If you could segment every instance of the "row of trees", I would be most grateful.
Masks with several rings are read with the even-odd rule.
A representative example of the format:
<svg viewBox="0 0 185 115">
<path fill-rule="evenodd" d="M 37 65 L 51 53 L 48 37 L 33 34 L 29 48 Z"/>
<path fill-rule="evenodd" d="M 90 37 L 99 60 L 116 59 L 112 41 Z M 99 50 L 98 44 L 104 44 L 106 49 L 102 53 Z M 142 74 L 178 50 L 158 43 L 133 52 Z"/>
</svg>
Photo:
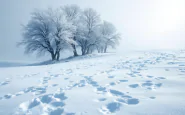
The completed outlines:
<svg viewBox="0 0 185 115">
<path fill-rule="evenodd" d="M 93 9 L 89 8 L 82 10 L 78 6 L 74 5 L 65 6 L 55 9 L 39 10 L 33 11 L 31 19 L 28 23 L 23 29 L 23 38 L 19 45 L 25 45 L 25 53 L 32 53 L 36 52 L 38 55 L 42 55 L 46 53 L 50 53 L 52 60 L 59 60 L 61 51 L 66 50 L 64 49 L 69 49 L 73 52 L 74 56 L 78 56 L 77 47 L 81 47 L 81 54 L 84 55 L 89 54 L 96 50 L 100 53 L 107 53 L 107 48 L 111 47 L 114 48 L 119 42 L 120 36 L 113 24 L 109 22 L 105 21 L 101 21 L 99 14 Z"/>
</svg>

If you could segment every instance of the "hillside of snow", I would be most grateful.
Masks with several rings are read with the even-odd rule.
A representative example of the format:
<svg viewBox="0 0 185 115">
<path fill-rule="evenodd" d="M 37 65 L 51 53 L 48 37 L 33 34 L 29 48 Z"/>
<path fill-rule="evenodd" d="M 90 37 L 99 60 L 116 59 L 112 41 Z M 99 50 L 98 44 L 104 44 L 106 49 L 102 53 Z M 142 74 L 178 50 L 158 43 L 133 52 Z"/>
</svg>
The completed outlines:
<svg viewBox="0 0 185 115">
<path fill-rule="evenodd" d="M 82 56 L 75 58 L 70 58 L 65 60 L 61 60 L 59 63 L 47 64 L 34 64 L 27 66 L 0 68 L 0 115 L 76 115 L 153 115 L 185 115 L 185 52 L 181 51 L 172 51 L 170 52 L 138 52 L 122 55 L 115 54 L 95 55 Z"/>
</svg>

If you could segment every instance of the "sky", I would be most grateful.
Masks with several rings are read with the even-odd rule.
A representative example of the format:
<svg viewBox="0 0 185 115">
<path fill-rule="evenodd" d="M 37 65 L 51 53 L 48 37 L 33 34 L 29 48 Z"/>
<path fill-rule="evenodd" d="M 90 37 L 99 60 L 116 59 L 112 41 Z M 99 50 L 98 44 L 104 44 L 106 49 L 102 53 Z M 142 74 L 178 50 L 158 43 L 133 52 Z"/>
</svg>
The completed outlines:
<svg viewBox="0 0 185 115">
<path fill-rule="evenodd" d="M 94 9 L 100 14 L 102 19 L 113 23 L 121 34 L 122 38 L 121 42 L 117 49 L 117 52 L 122 53 L 123 50 L 138 50 L 169 49 L 179 49 L 185 48 L 185 0 L 0 0 L 0 61 L 5 60 L 20 60 L 18 61 L 39 60 L 33 55 L 24 55 L 24 49 L 20 47 L 16 47 L 17 42 L 19 42 L 22 38 L 22 25 L 26 25 L 30 18 L 30 13 L 36 9 L 40 9 L 55 8 L 65 5 L 76 4 L 82 8 L 88 8 L 90 7 Z"/>
</svg>

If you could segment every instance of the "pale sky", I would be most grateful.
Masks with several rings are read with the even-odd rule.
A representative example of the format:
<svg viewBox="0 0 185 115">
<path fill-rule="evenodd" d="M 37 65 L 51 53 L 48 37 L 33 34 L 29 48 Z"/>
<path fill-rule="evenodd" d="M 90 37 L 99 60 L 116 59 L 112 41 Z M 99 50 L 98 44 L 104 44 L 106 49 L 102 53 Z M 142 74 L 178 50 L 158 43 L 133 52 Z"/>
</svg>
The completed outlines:
<svg viewBox="0 0 185 115">
<path fill-rule="evenodd" d="M 121 34 L 123 39 L 118 47 L 118 51 L 130 49 L 137 50 L 163 49 L 170 49 L 185 48 L 185 0 L 0 0 L 0 61 L 5 60 L 34 60 L 35 55 L 30 55 L 28 56 L 24 55 L 24 49 L 16 47 L 16 43 L 20 41 L 22 37 L 21 34 L 21 24 L 25 24 L 29 21 L 30 17 L 30 13 L 34 11 L 34 9 L 45 9 L 49 7 L 58 7 L 63 5 L 72 4 L 77 4 L 82 8 L 86 8 L 90 7 L 95 9 L 101 16 L 102 19 L 112 22 L 116 27 Z"/>
</svg>

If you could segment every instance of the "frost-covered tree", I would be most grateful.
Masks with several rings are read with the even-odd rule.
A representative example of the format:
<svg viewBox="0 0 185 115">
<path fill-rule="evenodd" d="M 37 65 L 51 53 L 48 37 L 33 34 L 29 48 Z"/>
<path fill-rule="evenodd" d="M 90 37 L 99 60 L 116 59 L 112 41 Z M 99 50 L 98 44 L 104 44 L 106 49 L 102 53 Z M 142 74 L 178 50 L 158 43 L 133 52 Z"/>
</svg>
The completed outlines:
<svg viewBox="0 0 185 115">
<path fill-rule="evenodd" d="M 81 14 L 81 9 L 76 5 L 67 5 L 63 7 L 62 8 L 62 9 L 65 15 L 68 22 L 72 23 L 72 24 L 76 29 L 76 31 L 73 31 L 73 35 L 72 38 L 74 41 L 78 41 L 76 40 L 78 32 L 77 30 L 79 27 L 78 28 L 79 24 L 78 26 L 80 16 Z M 76 44 L 71 44 L 72 48 L 73 48 L 73 52 L 74 56 L 78 56 L 78 54 L 76 48 Z"/>
<path fill-rule="evenodd" d="M 92 47 L 96 44 L 97 40 L 96 32 L 95 32 L 100 22 L 100 17 L 98 13 L 94 10 L 90 8 L 86 9 L 82 12 L 82 14 L 80 18 L 81 20 L 80 21 L 81 25 L 79 26 L 79 30 L 78 28 L 80 34 L 79 35 L 77 40 L 81 48 L 82 54 L 83 55 L 90 53 L 91 53 L 90 51 Z"/>
<path fill-rule="evenodd" d="M 32 13 L 31 19 L 26 26 L 23 27 L 23 38 L 19 45 L 24 45 L 25 47 L 25 53 L 32 53 L 36 52 L 38 55 L 42 55 L 46 53 L 46 52 L 51 54 L 52 61 L 53 60 L 55 60 L 55 54 L 54 50 L 52 46 L 52 33 L 51 35 L 52 29 L 52 24 L 51 24 L 47 13 L 43 11 L 36 11 Z"/>
<path fill-rule="evenodd" d="M 112 23 L 105 21 L 100 25 L 99 29 L 100 33 L 100 39 L 101 37 L 100 41 L 101 41 L 99 45 L 97 46 L 99 51 L 99 52 L 103 53 L 102 52 L 106 53 L 107 52 L 107 48 L 110 47 L 115 48 L 115 46 L 119 44 L 120 35 L 117 31 L 115 27 Z"/>
<path fill-rule="evenodd" d="M 59 60 L 60 56 L 60 54 L 61 50 L 70 48 L 71 46 L 71 44 L 75 44 L 76 43 L 73 38 L 74 35 L 72 34 L 74 33 L 76 29 L 74 25 L 71 22 L 67 21 L 65 16 L 62 11 L 58 9 L 56 10 L 50 10 L 50 19 L 52 24 L 53 32 L 52 31 L 54 41 L 54 45 L 53 47 L 55 48 L 55 52 L 56 60 Z"/>
<path fill-rule="evenodd" d="M 36 11 L 32 13 L 32 15 L 31 19 L 25 27 L 24 25 L 23 32 L 23 38 L 19 45 L 24 45 L 25 47 L 25 53 L 31 53 L 35 52 L 39 55 L 42 55 L 46 53 L 50 53 L 51 55 L 52 60 L 59 60 L 60 55 L 60 51 L 65 48 L 68 48 L 69 44 L 73 43 L 73 40 L 69 38 L 71 38 L 73 29 L 74 29 L 73 26 L 66 21 L 65 20 L 62 15 L 62 13 L 57 10 L 47 9 L 49 10 L 41 11 Z"/>
<path fill-rule="evenodd" d="M 37 53 L 38 55 L 42 55 L 48 52 L 51 56 L 52 60 L 59 60 L 61 51 L 65 49 L 73 49 L 73 55 L 76 56 L 78 55 L 76 47 L 80 45 L 82 54 L 83 55 L 91 53 L 95 50 L 102 53 L 107 51 L 107 47 L 115 47 L 119 42 L 120 35 L 118 34 L 114 25 L 110 23 L 105 21 L 102 23 L 99 15 L 94 9 L 90 8 L 85 9 L 82 11 L 78 6 L 74 5 L 68 5 L 54 10 L 52 9 L 36 11 L 32 13 L 31 19 L 28 23 L 23 29 L 23 38 L 19 45 L 25 45 L 25 53 Z"/>
</svg>

